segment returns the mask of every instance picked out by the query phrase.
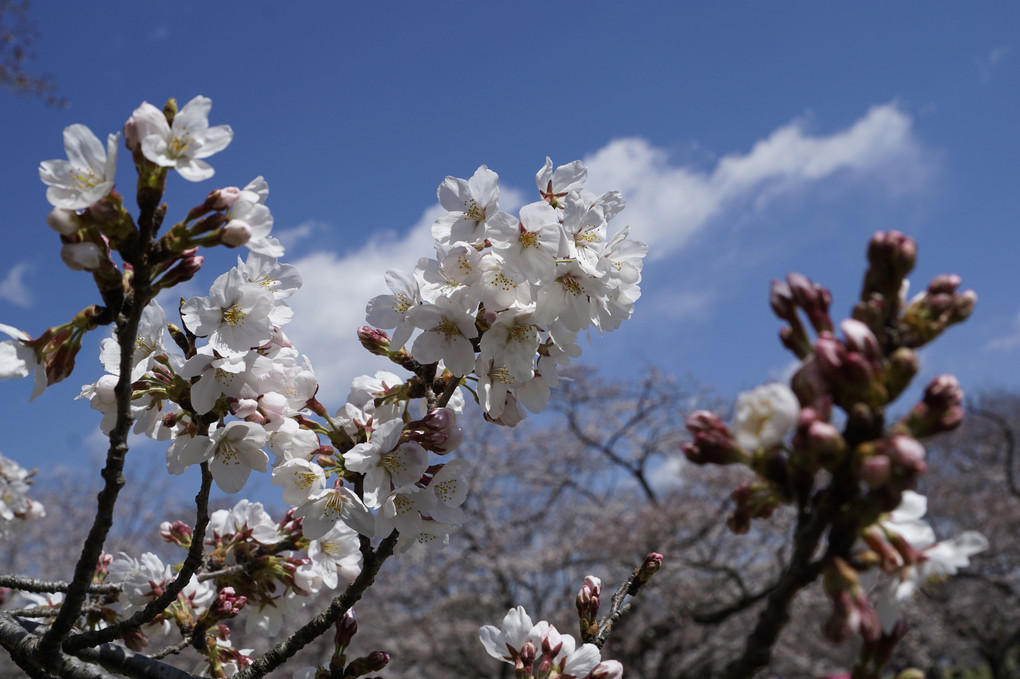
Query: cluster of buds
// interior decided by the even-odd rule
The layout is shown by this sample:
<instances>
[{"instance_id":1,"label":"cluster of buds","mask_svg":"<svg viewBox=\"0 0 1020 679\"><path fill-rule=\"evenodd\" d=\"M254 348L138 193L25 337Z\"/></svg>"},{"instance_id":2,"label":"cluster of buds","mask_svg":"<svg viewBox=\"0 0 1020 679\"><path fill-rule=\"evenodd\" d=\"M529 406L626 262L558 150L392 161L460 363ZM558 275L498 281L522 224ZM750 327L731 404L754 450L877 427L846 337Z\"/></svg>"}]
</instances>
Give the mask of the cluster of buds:
<instances>
[{"instance_id":1,"label":"cluster of buds","mask_svg":"<svg viewBox=\"0 0 1020 679\"><path fill-rule=\"evenodd\" d=\"M386 667L390 660L390 654L380 651L375 651L347 662L346 652L358 628L354 609L349 609L335 625L334 644L334 652L328 666L305 667L294 673L295 679L351 679L379 671Z\"/></svg>"},{"instance_id":2,"label":"cluster of buds","mask_svg":"<svg viewBox=\"0 0 1020 679\"><path fill-rule=\"evenodd\" d=\"M700 410L686 418L693 440L681 447L688 459L699 464L744 464L756 473L757 480L742 484L732 495L736 507L727 522L734 532L747 532L753 519L767 518L782 504L796 503L813 514L825 506L830 514L811 518L828 522L830 550L821 565L833 612L825 631L836 642L856 634L865 641L861 667L872 668L860 676L876 677L901 635L898 603L927 576L954 572L988 544L979 534L967 532L955 539L934 545L934 535L916 512L913 489L927 468L922 438L958 427L962 419L962 392L956 379L946 374L931 381L922 398L899 422L885 421L886 407L905 390L920 368L915 350L970 314L976 298L972 291L959 292L959 276L939 276L909 304L903 298L916 256L915 241L897 232L874 234L868 249L868 268L860 298L850 317L835 324L829 314L832 298L827 290L797 273L771 284L771 308L785 324L780 333L781 342L802 361L788 386L769 384L739 396L732 428L711 413ZM876 567L890 575L874 608L859 576ZM846 414L841 432L832 419L835 407ZM905 514L927 530L897 519Z\"/></svg>"},{"instance_id":3,"label":"cluster of buds","mask_svg":"<svg viewBox=\"0 0 1020 679\"><path fill-rule=\"evenodd\" d=\"M601 586L601 580L594 576L590 575L585 577L584 584L578 592L575 603L578 614L581 639L587 641L593 639L598 632L598 612L600 604Z\"/></svg>"}]
</instances>

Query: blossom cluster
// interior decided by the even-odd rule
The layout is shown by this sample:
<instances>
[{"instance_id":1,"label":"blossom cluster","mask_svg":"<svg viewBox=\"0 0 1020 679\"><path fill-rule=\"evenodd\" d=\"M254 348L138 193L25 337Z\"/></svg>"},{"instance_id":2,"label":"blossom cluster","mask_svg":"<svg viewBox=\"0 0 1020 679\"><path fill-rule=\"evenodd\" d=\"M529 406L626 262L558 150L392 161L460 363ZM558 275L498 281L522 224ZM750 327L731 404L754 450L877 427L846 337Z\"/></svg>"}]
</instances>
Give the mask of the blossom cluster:
<instances>
[{"instance_id":1,"label":"blossom cluster","mask_svg":"<svg viewBox=\"0 0 1020 679\"><path fill-rule=\"evenodd\" d=\"M577 336L592 327L603 333L615 329L630 316L640 293L641 268L648 246L628 239L629 227L609 235L609 222L625 207L623 198L616 190L597 195L583 188L588 170L580 160L555 168L549 158L536 176L540 200L522 206L517 216L499 209L498 175L483 164L469 180L449 177L436 190L441 206L448 211L431 226L435 242L435 258L421 258L412 276L394 269L386 273L392 294L375 297L368 305L368 322L378 328L394 330L386 348L392 352L411 342L410 354L421 363L441 362L456 378L474 373L478 400L490 420L513 426L530 412L540 412L547 403L551 387L558 383L557 367L580 355Z\"/></svg>"},{"instance_id":2,"label":"blossom cluster","mask_svg":"<svg viewBox=\"0 0 1020 679\"><path fill-rule=\"evenodd\" d=\"M534 623L523 607L519 606L508 611L500 628L490 625L483 626L480 631L480 639L487 652L493 657L514 666L516 676L524 679L621 679L622 665L616 660L602 660L599 648L588 642L578 646L577 642L570 634L562 634L553 626L545 620Z\"/></svg>"},{"instance_id":3,"label":"blossom cluster","mask_svg":"<svg viewBox=\"0 0 1020 679\"><path fill-rule=\"evenodd\" d=\"M45 516L45 508L41 503L28 497L28 493L34 472L25 469L14 461L0 454L0 539L4 538L13 527L15 521L41 518Z\"/></svg>"},{"instance_id":4,"label":"blossom cluster","mask_svg":"<svg viewBox=\"0 0 1020 679\"><path fill-rule=\"evenodd\" d=\"M158 203L170 172L196 183L215 174L206 159L231 143L231 127L209 125L210 100L199 95L178 110L172 99L163 110L143 102L124 125L123 137L138 172L139 223L128 213L115 187L118 134L109 134L106 146L84 125L71 125L63 133L67 160L45 161L38 170L53 209L46 221L60 236L64 263L92 275L105 304L89 306L71 321L35 337L0 324L11 340L0 343L0 377L36 376L36 392L69 375L84 334L115 319L128 294L140 314L129 336L116 332L99 345L105 374L79 393L103 416L99 428L111 437L118 426L118 388L130 384L133 432L167 443L166 465L173 475L198 465L224 493L239 493L254 472L270 472L290 509L281 521L273 521L260 504L242 500L231 509L213 512L201 543L201 576L197 570L193 528L167 521L159 528L164 540L189 549L188 560L172 568L153 553L99 557L95 581L119 586L119 593L84 612L82 627L95 630L117 625L169 591L180 591L168 607L126 632L125 642L137 649L176 626L205 651L209 671L220 677L249 662L248 651L232 647L226 621L244 611L246 629L276 636L284 618L306 605L310 595L358 578L374 538L390 539L398 552L417 542L445 544L452 529L462 523L470 463L450 455L464 438L458 423L468 396L478 401L488 420L510 426L545 407L561 366L580 355L579 334L612 331L630 316L638 296L645 245L628 239L629 227L610 234L609 223L625 206L618 191L597 195L583 188L588 171L580 161L555 168L549 158L536 176L538 199L513 214L499 209L498 175L483 165L469 180L446 177L436 193L447 213L433 224L434 257L423 257L412 275L390 270L385 279L393 294L376 297L367 305L368 326L358 332L364 346L412 373L406 379L386 370L355 378L345 403L333 412L317 400L318 383L310 362L283 332L294 314L286 302L302 285L297 268L280 261L285 251L273 235L266 180L213 190L180 221L159 233L167 207ZM520 652L543 648L534 676L587 677L618 676L617 667L548 625L529 625ZM180 301L177 324L155 299L157 294L193 277L204 263L200 248L246 246L249 253L213 282L207 294ZM43 511L23 497L24 474L4 464L3 519ZM381 657L367 656L350 665L366 672L380 666ZM148 243L145 262L137 257L138 242ZM147 286L134 287L142 265Z\"/></svg>"}]
</instances>

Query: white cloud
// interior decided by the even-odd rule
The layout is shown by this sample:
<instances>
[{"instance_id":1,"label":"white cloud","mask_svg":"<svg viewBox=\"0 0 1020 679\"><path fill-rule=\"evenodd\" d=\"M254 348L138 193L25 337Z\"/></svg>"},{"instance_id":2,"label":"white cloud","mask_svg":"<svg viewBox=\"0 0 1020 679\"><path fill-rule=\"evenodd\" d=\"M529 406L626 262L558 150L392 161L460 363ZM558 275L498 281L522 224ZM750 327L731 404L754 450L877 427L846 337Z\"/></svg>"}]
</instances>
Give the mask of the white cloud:
<instances>
[{"instance_id":1,"label":"white cloud","mask_svg":"<svg viewBox=\"0 0 1020 679\"><path fill-rule=\"evenodd\" d=\"M873 107L849 128L828 136L810 136L803 120L796 120L780 128L745 152L723 156L710 171L671 165L667 152L640 138L617 139L585 159L590 171L588 186L597 192L614 188L621 191L628 202L622 218L651 245L650 259L661 258L680 248L713 219L737 207L751 205L757 209L780 196L805 189L821 181L839 177L851 179L870 177L881 180L884 187L896 193L919 189L930 174L925 153L912 132L912 118L893 103Z\"/></svg>"},{"instance_id":2,"label":"white cloud","mask_svg":"<svg viewBox=\"0 0 1020 679\"><path fill-rule=\"evenodd\" d=\"M389 292L384 281L384 271L393 268L412 271L418 259L434 252L430 228L435 219L446 211L436 205L425 210L415 225L403 235L382 232L357 250L343 254L325 251L319 251L289 262L300 269L304 285L288 302L295 312L295 322L285 329L297 348L310 356L327 403L338 405L346 395L350 380L357 375L386 367L386 362L371 356L359 345L355 330L365 324L365 306L372 297ZM368 367L374 358L376 367Z\"/></svg>"},{"instance_id":3,"label":"white cloud","mask_svg":"<svg viewBox=\"0 0 1020 679\"><path fill-rule=\"evenodd\" d=\"M0 283L0 298L18 306L27 308L31 306L33 301L30 291L24 283L23 278L25 273L31 269L31 265L26 262L20 262L15 264Z\"/></svg>"},{"instance_id":4,"label":"white cloud","mask_svg":"<svg viewBox=\"0 0 1020 679\"><path fill-rule=\"evenodd\" d=\"M919 187L927 176L925 152L912 133L912 119L893 103L874 107L852 126L828 136L811 136L800 119L780 128L746 152L724 156L709 171L672 165L666 152L639 138L614 140L586 159L589 169L589 187L596 191L619 189L628 200L622 223L634 225L637 236L651 245L651 258L659 258L680 248L715 218L741 207L755 207L826 180L874 176L893 191L904 191ZM297 347L310 356L322 386L324 402L334 404L346 395L350 379L362 372L373 372L390 364L368 355L356 340L355 329L364 324L365 303L374 296L388 292L382 276L389 267L410 271L420 257L433 254L430 225L444 211L437 205L427 208L414 226L403 234L381 233L360 248L343 254L320 250L290 262L298 266L305 280L302 290L289 300L297 320L286 329ZM679 296L662 295L648 300L659 312L686 318L701 314L716 292L704 290ZM501 185L501 207L514 211L530 194ZM296 227L298 236L307 225Z\"/></svg>"}]
</instances>

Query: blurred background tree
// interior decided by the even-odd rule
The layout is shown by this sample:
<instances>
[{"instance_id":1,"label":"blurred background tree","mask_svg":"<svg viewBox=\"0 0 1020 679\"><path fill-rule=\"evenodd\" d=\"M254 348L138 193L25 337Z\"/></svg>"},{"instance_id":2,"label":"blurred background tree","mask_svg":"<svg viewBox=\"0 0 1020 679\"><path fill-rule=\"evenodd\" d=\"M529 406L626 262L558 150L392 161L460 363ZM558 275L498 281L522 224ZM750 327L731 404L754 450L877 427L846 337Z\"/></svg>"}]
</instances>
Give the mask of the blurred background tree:
<instances>
[{"instance_id":1,"label":"blurred background tree","mask_svg":"<svg viewBox=\"0 0 1020 679\"><path fill-rule=\"evenodd\" d=\"M28 66L33 57L31 47L39 36L37 25L32 19L28 0L0 0L0 85L20 96L37 97L49 105L65 109L69 104L68 99L60 95L54 77L50 74L37 75L28 70Z\"/></svg>"},{"instance_id":2,"label":"blurred background tree","mask_svg":"<svg viewBox=\"0 0 1020 679\"><path fill-rule=\"evenodd\" d=\"M388 671L406 679L445 679L449 676L512 679L513 667L494 663L477 639L480 625L497 623L516 604L577 637L574 597L586 574L603 579L603 614L612 592L649 550L666 555L662 568L614 629L605 654L622 661L627 679L713 679L740 651L764 600L788 560L793 517L780 511L768 522L755 521L746 535L732 535L725 526L732 490L750 473L744 468L689 465L678 447L688 436L683 421L691 411L707 407L728 419L732 405L709 387L654 371L634 380L611 380L579 367L555 394L548 414L511 429L487 426L465 427L464 455L477 471L464 509L469 516L446 549L418 546L390 561L356 609L360 625L354 652L382 649L394 657ZM1020 497L1011 490L1011 440L1020 418L1020 393L996 392L977 396L962 427L928 446L929 469L918 490L931 498L929 520L941 539L970 528L986 534L992 546L954 579L930 585L904 608L910 628L890 668L921 667L929 679L1002 679L1018 677L1017 653L1020 648ZM40 473L32 494L47 506L46 524L12 536L3 559L6 570L59 579L75 548L94 494L73 473ZM848 671L858 651L852 642L834 647L821 633L832 606L818 583L801 593L763 679L822 677ZM144 483L129 485L120 510L126 515L110 551L129 545L133 555L152 550L171 561L182 556L158 537L160 519L192 520L186 496L176 498L158 464ZM303 651L294 668L323 662L333 650L328 636ZM260 647L269 641L236 629L238 644ZM0 677L22 676L17 668L0 662ZM165 499L164 507L150 507L153 493ZM218 506L231 506L232 498L222 498ZM276 518L284 509L267 507Z\"/></svg>"}]
</instances>

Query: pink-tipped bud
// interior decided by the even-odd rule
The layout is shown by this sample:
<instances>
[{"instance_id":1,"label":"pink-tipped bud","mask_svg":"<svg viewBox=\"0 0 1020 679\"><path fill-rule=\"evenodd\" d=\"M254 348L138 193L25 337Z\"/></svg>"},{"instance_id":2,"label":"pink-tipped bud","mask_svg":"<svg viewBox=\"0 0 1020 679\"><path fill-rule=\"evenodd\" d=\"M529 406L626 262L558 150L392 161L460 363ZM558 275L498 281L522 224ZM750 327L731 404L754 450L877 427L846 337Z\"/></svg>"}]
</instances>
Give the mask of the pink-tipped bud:
<instances>
[{"instance_id":1,"label":"pink-tipped bud","mask_svg":"<svg viewBox=\"0 0 1020 679\"><path fill-rule=\"evenodd\" d=\"M661 568L664 557L661 553L651 552L644 559L642 563L635 571L634 576L628 588L628 594L633 595L658 572Z\"/></svg>"},{"instance_id":2,"label":"pink-tipped bud","mask_svg":"<svg viewBox=\"0 0 1020 679\"><path fill-rule=\"evenodd\" d=\"M863 355L867 360L876 364L882 358L877 339L868 326L862 322L854 319L844 319L840 325L846 339L846 345L849 350Z\"/></svg>"},{"instance_id":3,"label":"pink-tipped bud","mask_svg":"<svg viewBox=\"0 0 1020 679\"><path fill-rule=\"evenodd\" d=\"M700 410L688 415L685 424L694 437L694 441L681 445L681 450L690 461L700 465L709 464L718 464L723 465L748 462L749 458L740 447L726 425L712 411Z\"/></svg>"},{"instance_id":4,"label":"pink-tipped bud","mask_svg":"<svg viewBox=\"0 0 1020 679\"><path fill-rule=\"evenodd\" d=\"M336 630L334 636L334 646L341 651L349 646L358 629L357 619L353 609L349 609L344 615L336 624Z\"/></svg>"},{"instance_id":5,"label":"pink-tipped bud","mask_svg":"<svg viewBox=\"0 0 1020 679\"><path fill-rule=\"evenodd\" d=\"M180 521L171 522L164 522L160 524L160 535L165 541L186 547L191 545L192 539L192 530L190 526Z\"/></svg>"},{"instance_id":6,"label":"pink-tipped bud","mask_svg":"<svg viewBox=\"0 0 1020 679\"><path fill-rule=\"evenodd\" d=\"M830 331L834 328L827 312L832 301L831 293L825 288L815 283L801 274L793 272L787 275L787 281L793 301L803 309L816 332Z\"/></svg>"},{"instance_id":7,"label":"pink-tipped bud","mask_svg":"<svg viewBox=\"0 0 1020 679\"><path fill-rule=\"evenodd\" d=\"M240 188L234 186L230 186L215 190L209 193L206 199L204 207L214 211L224 210L234 205L241 196L242 192Z\"/></svg>"},{"instance_id":8,"label":"pink-tipped bud","mask_svg":"<svg viewBox=\"0 0 1020 679\"><path fill-rule=\"evenodd\" d=\"M892 465L891 461L888 456L879 454L872 456L860 463L860 479L873 488L879 487L885 484L888 480L890 476Z\"/></svg>"},{"instance_id":9,"label":"pink-tipped bud","mask_svg":"<svg viewBox=\"0 0 1020 679\"><path fill-rule=\"evenodd\" d=\"M358 338L363 347L373 354L384 356L388 354L390 346L390 338L388 334L381 330L376 329L369 326L362 326L357 331Z\"/></svg>"},{"instance_id":10,"label":"pink-tipped bud","mask_svg":"<svg viewBox=\"0 0 1020 679\"><path fill-rule=\"evenodd\" d=\"M926 470L925 455L925 448L912 436L897 434L879 442L878 448L880 452L888 456L893 465L903 468L910 472L921 474Z\"/></svg>"},{"instance_id":11,"label":"pink-tipped bud","mask_svg":"<svg viewBox=\"0 0 1020 679\"><path fill-rule=\"evenodd\" d=\"M774 313L781 319L789 321L796 316L796 304L790 287L786 282L773 280L770 285L770 294L769 299L770 305Z\"/></svg>"},{"instance_id":12,"label":"pink-tipped bud","mask_svg":"<svg viewBox=\"0 0 1020 679\"><path fill-rule=\"evenodd\" d=\"M875 232L869 244L867 256L872 269L877 270L885 281L895 281L898 288L900 282L913 268L916 261L917 251L916 242L911 238L898 231L893 230L888 232Z\"/></svg>"},{"instance_id":13,"label":"pink-tipped bud","mask_svg":"<svg viewBox=\"0 0 1020 679\"><path fill-rule=\"evenodd\" d=\"M204 256L195 254L198 248L193 248L182 253L177 264L172 267L158 282L161 289L165 289L192 279L201 268L204 262Z\"/></svg>"}]
</instances>

